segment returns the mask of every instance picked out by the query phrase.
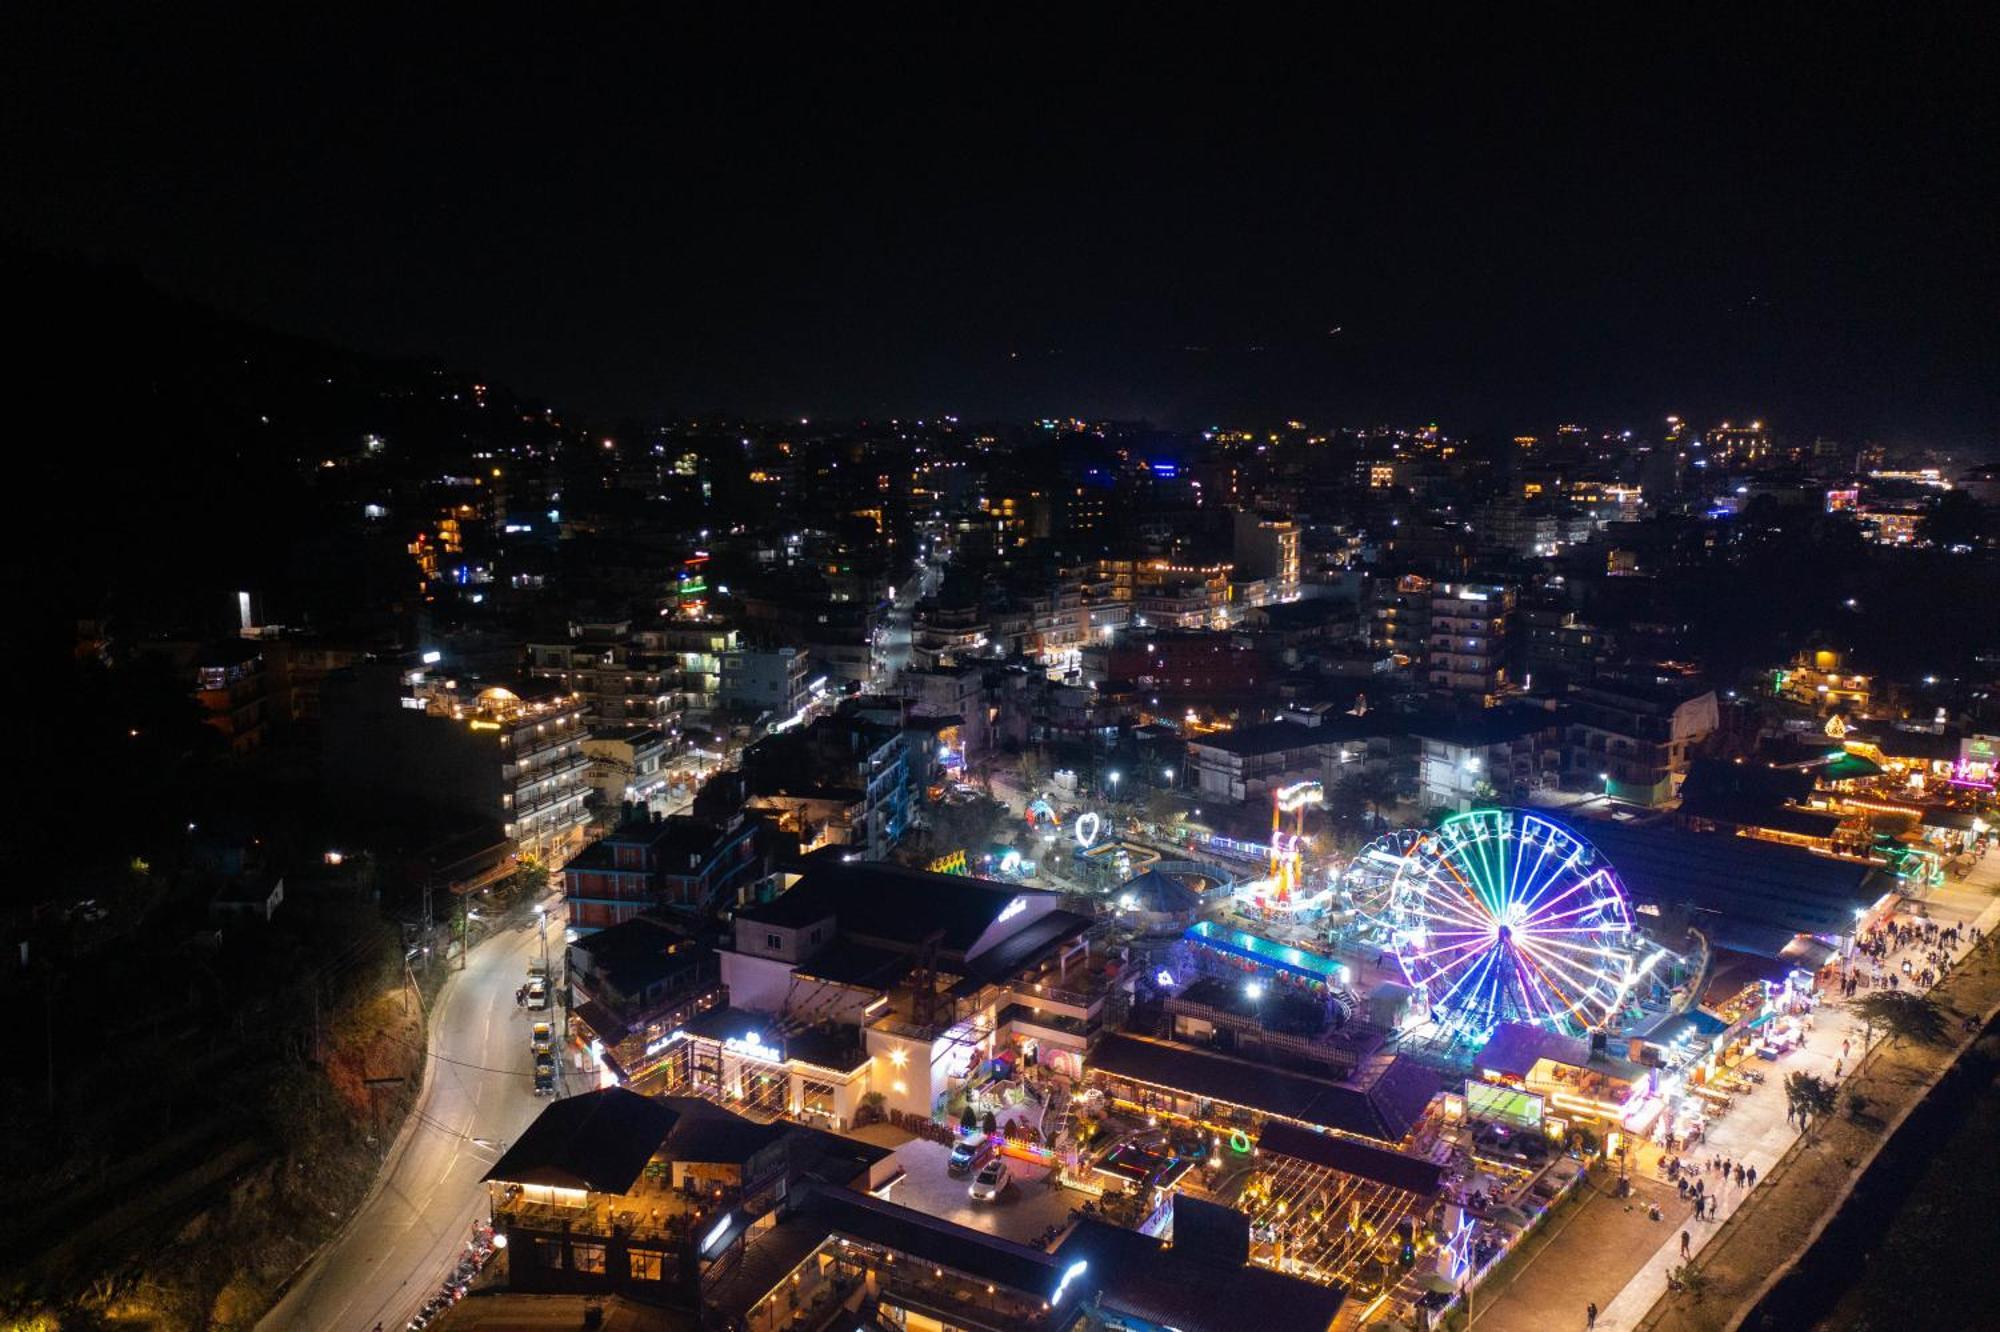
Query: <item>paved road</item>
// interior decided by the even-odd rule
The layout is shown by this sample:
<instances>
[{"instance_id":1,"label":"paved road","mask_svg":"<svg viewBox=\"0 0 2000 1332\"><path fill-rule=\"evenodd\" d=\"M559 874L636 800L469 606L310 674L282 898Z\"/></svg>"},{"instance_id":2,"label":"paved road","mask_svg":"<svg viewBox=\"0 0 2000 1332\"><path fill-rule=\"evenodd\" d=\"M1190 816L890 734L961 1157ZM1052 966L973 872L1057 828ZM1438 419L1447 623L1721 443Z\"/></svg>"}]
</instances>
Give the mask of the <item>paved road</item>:
<instances>
[{"instance_id":1,"label":"paved road","mask_svg":"<svg viewBox=\"0 0 2000 1332\"><path fill-rule=\"evenodd\" d=\"M259 1325L260 1332L368 1332L378 1322L397 1330L439 1286L487 1203L480 1180L498 1154L499 1144L514 1141L548 1101L532 1095L528 1016L514 1004L514 992L541 949L533 923L508 928L471 949L466 970L452 977L439 995L431 1026L433 1058L427 1083L406 1129L393 1147L376 1189L345 1231L328 1246ZM559 926L551 926L551 947L561 949Z\"/></svg>"},{"instance_id":2,"label":"paved road","mask_svg":"<svg viewBox=\"0 0 2000 1332\"><path fill-rule=\"evenodd\" d=\"M898 675L908 665L912 644L912 611L920 597L934 593L942 580L942 564L925 562L920 567L917 577L902 588L879 623L873 650L873 688L884 689L893 686Z\"/></svg>"}]
</instances>

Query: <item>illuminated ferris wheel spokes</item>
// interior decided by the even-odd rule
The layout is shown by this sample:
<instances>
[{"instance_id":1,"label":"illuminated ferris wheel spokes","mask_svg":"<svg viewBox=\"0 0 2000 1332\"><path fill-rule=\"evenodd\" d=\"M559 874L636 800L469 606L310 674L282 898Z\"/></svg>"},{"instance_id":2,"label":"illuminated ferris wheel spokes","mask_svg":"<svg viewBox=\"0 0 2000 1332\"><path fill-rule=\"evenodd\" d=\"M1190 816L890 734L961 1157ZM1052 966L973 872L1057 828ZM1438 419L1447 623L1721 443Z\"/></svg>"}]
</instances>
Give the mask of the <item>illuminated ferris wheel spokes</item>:
<instances>
[{"instance_id":1,"label":"illuminated ferris wheel spokes","mask_svg":"<svg viewBox=\"0 0 2000 1332\"><path fill-rule=\"evenodd\" d=\"M1625 968L1620 950L1632 928L1629 907L1615 876L1588 844L1558 825L1526 811L1486 810L1455 816L1415 843L1388 894L1395 949L1410 983L1424 993L1436 1018L1448 1025L1473 1032L1507 1020L1535 1021L1576 1031L1600 1028L1613 1015L1623 992Z\"/></svg>"}]
</instances>

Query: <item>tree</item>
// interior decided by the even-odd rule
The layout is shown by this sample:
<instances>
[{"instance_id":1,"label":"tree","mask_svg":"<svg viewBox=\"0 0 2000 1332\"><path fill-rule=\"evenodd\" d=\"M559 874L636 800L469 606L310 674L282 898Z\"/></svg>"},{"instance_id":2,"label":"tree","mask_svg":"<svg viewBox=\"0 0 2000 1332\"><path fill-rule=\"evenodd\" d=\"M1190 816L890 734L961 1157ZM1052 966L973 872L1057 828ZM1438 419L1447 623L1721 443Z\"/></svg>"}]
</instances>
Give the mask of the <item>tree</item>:
<instances>
[{"instance_id":1,"label":"tree","mask_svg":"<svg viewBox=\"0 0 2000 1332\"><path fill-rule=\"evenodd\" d=\"M1786 1078L1785 1088L1788 1106L1788 1121L1796 1120L1802 1133L1808 1128L1813 1120L1832 1113L1836 1106L1837 1092L1835 1084L1828 1080L1807 1072L1793 1072Z\"/></svg>"},{"instance_id":2,"label":"tree","mask_svg":"<svg viewBox=\"0 0 2000 1332\"><path fill-rule=\"evenodd\" d=\"M1702 1269L1691 1263L1684 1263L1669 1272L1670 1284L1675 1288L1687 1294L1692 1302L1699 1303L1712 1291L1714 1279Z\"/></svg>"},{"instance_id":3,"label":"tree","mask_svg":"<svg viewBox=\"0 0 2000 1332\"><path fill-rule=\"evenodd\" d=\"M1903 990L1876 990L1853 1002L1852 1009L1864 1022L1866 1039L1871 1042L1877 1029L1887 1034L1895 1045L1900 1046L1907 1040L1920 1044L1938 1044L1943 1042L1946 1029L1944 1013L1938 1003L1927 996Z\"/></svg>"},{"instance_id":4,"label":"tree","mask_svg":"<svg viewBox=\"0 0 2000 1332\"><path fill-rule=\"evenodd\" d=\"M968 1136L974 1133L978 1127L976 1115L970 1100L968 1099L961 1113L960 1120L960 1129L961 1133Z\"/></svg>"},{"instance_id":5,"label":"tree","mask_svg":"<svg viewBox=\"0 0 2000 1332\"><path fill-rule=\"evenodd\" d=\"M1956 546L1978 547L1985 536L1988 521L1984 506L1967 491L1951 490L1943 493L1918 523L1918 535L1920 539L1933 545L1949 548Z\"/></svg>"}]
</instances>

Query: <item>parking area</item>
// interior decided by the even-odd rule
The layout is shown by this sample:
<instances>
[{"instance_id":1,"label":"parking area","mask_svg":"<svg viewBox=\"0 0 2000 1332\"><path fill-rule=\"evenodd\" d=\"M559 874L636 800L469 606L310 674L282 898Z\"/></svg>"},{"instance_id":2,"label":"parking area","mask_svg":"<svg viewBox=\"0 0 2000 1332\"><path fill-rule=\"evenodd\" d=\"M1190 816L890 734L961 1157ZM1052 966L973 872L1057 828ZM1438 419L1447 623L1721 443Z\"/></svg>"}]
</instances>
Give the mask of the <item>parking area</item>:
<instances>
[{"instance_id":1,"label":"parking area","mask_svg":"<svg viewBox=\"0 0 2000 1332\"><path fill-rule=\"evenodd\" d=\"M1014 1182L996 1203L974 1202L968 1197L969 1176L953 1176L947 1172L948 1146L915 1139L896 1148L905 1175L893 1188L890 1198L902 1206L1021 1243L1031 1243L1050 1226L1066 1222L1071 1208L1087 1199L1068 1189L1047 1187L1044 1168L1009 1157Z\"/></svg>"}]
</instances>

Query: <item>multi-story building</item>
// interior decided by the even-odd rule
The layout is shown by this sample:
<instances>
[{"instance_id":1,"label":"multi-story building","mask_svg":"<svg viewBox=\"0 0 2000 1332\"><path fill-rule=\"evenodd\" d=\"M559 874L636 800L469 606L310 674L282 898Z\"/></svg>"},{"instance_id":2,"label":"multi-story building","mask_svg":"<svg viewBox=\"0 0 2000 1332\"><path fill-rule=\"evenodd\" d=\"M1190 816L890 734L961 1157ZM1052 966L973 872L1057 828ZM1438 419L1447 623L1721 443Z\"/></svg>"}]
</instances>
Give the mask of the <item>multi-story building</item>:
<instances>
[{"instance_id":1,"label":"multi-story building","mask_svg":"<svg viewBox=\"0 0 2000 1332\"><path fill-rule=\"evenodd\" d=\"M738 648L722 654L718 699L720 706L791 717L801 713L809 700L809 659L806 653L792 646L767 649Z\"/></svg>"},{"instance_id":2,"label":"multi-story building","mask_svg":"<svg viewBox=\"0 0 2000 1332\"><path fill-rule=\"evenodd\" d=\"M984 670L976 665L933 669L905 669L898 677L898 687L903 697L910 702L913 713L935 718L957 717L957 759L969 769L985 758L993 744L993 718L986 691Z\"/></svg>"},{"instance_id":3,"label":"multi-story building","mask_svg":"<svg viewBox=\"0 0 2000 1332\"><path fill-rule=\"evenodd\" d=\"M1439 582L1431 589L1429 646L1426 662L1426 677L1431 688L1461 695L1475 695L1490 700L1506 689L1510 682L1508 659L1510 630L1515 601L1514 589L1505 585Z\"/></svg>"},{"instance_id":4,"label":"multi-story building","mask_svg":"<svg viewBox=\"0 0 2000 1332\"><path fill-rule=\"evenodd\" d=\"M1285 602L1297 599L1300 582L1300 528L1293 521L1240 510L1233 515L1234 563L1238 577L1262 580L1268 590L1267 601Z\"/></svg>"},{"instance_id":5,"label":"multi-story building","mask_svg":"<svg viewBox=\"0 0 2000 1332\"><path fill-rule=\"evenodd\" d=\"M1144 631L1132 632L1108 650L1106 668L1108 678L1129 680L1150 691L1201 695L1253 693L1260 688L1264 673L1262 659L1247 641L1232 633L1219 631Z\"/></svg>"},{"instance_id":6,"label":"multi-story building","mask_svg":"<svg viewBox=\"0 0 2000 1332\"><path fill-rule=\"evenodd\" d=\"M666 733L654 727L595 727L586 734L581 749L590 760L589 781L596 794L598 809L613 811L630 802L646 808L664 804L667 789L666 762L668 743Z\"/></svg>"},{"instance_id":7,"label":"multi-story building","mask_svg":"<svg viewBox=\"0 0 2000 1332\"><path fill-rule=\"evenodd\" d=\"M830 1101L832 1119L848 1123L862 1096L879 1091L891 1113L927 1121L940 1114L950 1093L965 1086L998 1055L1034 1053L1040 1065L1078 1076L1086 1049L1114 1017L1117 966L1091 946L1092 919L1062 909L1056 893L869 862L848 863L824 852L808 858L792 887L776 900L738 912L733 946L721 954L732 1010L761 1016L738 1026L761 1026L760 1047L771 1048L810 1028L840 1027L873 1060L863 1084L843 1087ZM747 1090L729 1066L734 1052L724 1047L717 1088ZM688 1073L703 1092L698 1063Z\"/></svg>"},{"instance_id":8,"label":"multi-story building","mask_svg":"<svg viewBox=\"0 0 2000 1332\"><path fill-rule=\"evenodd\" d=\"M577 843L588 820L589 760L582 752L584 706L580 696L547 681L486 682L433 676L426 665L404 670L385 663L366 663L328 675L323 690L326 741L323 752L330 777L355 788L382 791L498 823L519 850L546 857L564 855Z\"/></svg>"},{"instance_id":9,"label":"multi-story building","mask_svg":"<svg viewBox=\"0 0 2000 1332\"><path fill-rule=\"evenodd\" d=\"M758 822L739 815L721 827L687 815L630 819L571 858L562 868L570 928L580 934L618 924L646 911L666 910L698 917L745 900L767 873Z\"/></svg>"},{"instance_id":10,"label":"multi-story building","mask_svg":"<svg viewBox=\"0 0 2000 1332\"><path fill-rule=\"evenodd\" d=\"M715 952L679 925L657 916L642 914L571 940L565 948L570 1037L581 1050L595 1047L596 1057L623 1078L643 1070L651 1049L656 1056L669 1034L703 1013L727 1006Z\"/></svg>"},{"instance_id":11,"label":"multi-story building","mask_svg":"<svg viewBox=\"0 0 2000 1332\"><path fill-rule=\"evenodd\" d=\"M261 747L266 731L267 684L261 645L244 639L226 639L203 648L196 660L194 697L204 712L204 722L225 737L234 753L243 754Z\"/></svg>"},{"instance_id":12,"label":"multi-story building","mask_svg":"<svg viewBox=\"0 0 2000 1332\"><path fill-rule=\"evenodd\" d=\"M1418 719L1409 723L1409 733L1417 742L1419 799L1423 805L1461 811L1480 803L1518 800L1534 789L1553 789L1561 783L1563 716L1551 709L1521 706L1486 709L1476 713Z\"/></svg>"},{"instance_id":13,"label":"multi-story building","mask_svg":"<svg viewBox=\"0 0 2000 1332\"><path fill-rule=\"evenodd\" d=\"M1432 584L1430 579L1416 574L1407 574L1393 580L1377 579L1368 586L1369 646L1392 654L1402 666L1422 666L1429 648Z\"/></svg>"},{"instance_id":14,"label":"multi-story building","mask_svg":"<svg viewBox=\"0 0 2000 1332\"><path fill-rule=\"evenodd\" d=\"M1569 718L1566 729L1565 766L1571 783L1638 804L1655 805L1670 801L1688 770L1691 750L1716 730L1720 720L1715 692L1705 685L1672 679L1599 678L1588 686L1573 687L1567 697Z\"/></svg>"}]
</instances>

